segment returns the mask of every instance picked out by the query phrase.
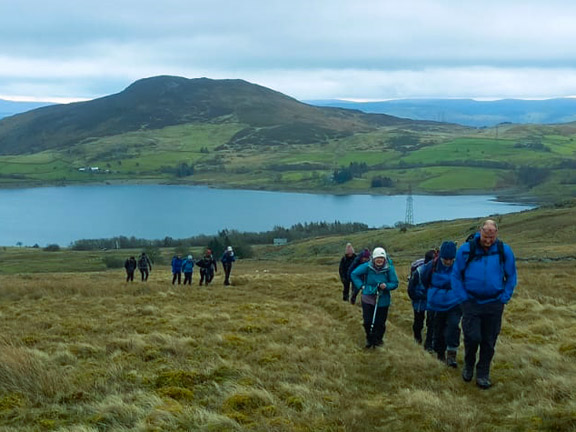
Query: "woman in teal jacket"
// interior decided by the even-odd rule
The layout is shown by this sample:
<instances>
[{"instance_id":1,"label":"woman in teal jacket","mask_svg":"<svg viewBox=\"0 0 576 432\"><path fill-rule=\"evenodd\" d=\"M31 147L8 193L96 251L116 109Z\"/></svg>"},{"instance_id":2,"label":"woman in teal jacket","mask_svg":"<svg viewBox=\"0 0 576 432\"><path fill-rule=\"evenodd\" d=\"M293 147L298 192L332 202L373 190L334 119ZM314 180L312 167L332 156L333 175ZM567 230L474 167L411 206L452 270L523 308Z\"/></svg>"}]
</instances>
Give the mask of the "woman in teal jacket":
<instances>
[{"instance_id":1,"label":"woman in teal jacket","mask_svg":"<svg viewBox=\"0 0 576 432\"><path fill-rule=\"evenodd\" d=\"M362 304L364 328L366 333L366 348L370 348L382 345L386 327L386 322L391 299L390 292L398 287L398 280L396 272L392 262L387 256L386 251L380 247L376 247L373 252L371 261L361 265L354 270L351 274L351 279L354 285L358 290L362 289Z\"/></svg>"}]
</instances>

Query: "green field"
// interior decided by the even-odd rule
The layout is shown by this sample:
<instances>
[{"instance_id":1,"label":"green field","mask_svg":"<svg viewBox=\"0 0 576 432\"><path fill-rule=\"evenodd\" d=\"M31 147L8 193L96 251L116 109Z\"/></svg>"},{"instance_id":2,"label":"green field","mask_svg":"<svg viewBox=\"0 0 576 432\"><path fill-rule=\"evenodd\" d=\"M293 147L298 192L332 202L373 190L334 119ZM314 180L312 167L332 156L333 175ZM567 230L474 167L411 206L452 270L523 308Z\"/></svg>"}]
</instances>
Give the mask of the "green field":
<instances>
[{"instance_id":1,"label":"green field","mask_svg":"<svg viewBox=\"0 0 576 432\"><path fill-rule=\"evenodd\" d=\"M209 184L224 187L340 193L405 193L410 188L416 193L454 193L487 192L534 200L551 202L576 195L576 176L573 171L576 160L576 143L573 136L560 127L509 126L501 128L497 138L494 130L448 129L413 132L390 127L315 144L265 145L240 148L228 145L231 137L246 126L238 123L209 124L203 123L167 127L159 130L146 130L109 137L85 140L64 151L51 150L35 154L0 157L0 186L55 184L97 183L120 181L150 181L162 183ZM332 180L333 169L346 168L351 164L366 164L367 171L350 181L338 184ZM535 184L527 184L517 175L521 168L535 168L547 171ZM371 188L371 180L377 176L390 178L394 184L387 187ZM184 165L194 168L194 175L178 175L178 167ZM80 167L99 167L99 172L79 172ZM412 137L412 142L402 143L402 136Z\"/></svg>"}]
</instances>

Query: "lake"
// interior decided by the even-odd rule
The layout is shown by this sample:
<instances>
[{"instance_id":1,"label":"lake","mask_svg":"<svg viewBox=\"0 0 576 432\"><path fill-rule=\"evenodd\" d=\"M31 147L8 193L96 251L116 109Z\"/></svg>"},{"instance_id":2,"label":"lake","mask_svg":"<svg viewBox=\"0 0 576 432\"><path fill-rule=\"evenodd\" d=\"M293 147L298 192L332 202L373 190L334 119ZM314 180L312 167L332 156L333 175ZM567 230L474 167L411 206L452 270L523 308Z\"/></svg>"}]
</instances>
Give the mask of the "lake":
<instances>
[{"instance_id":1,"label":"lake","mask_svg":"<svg viewBox=\"0 0 576 432\"><path fill-rule=\"evenodd\" d=\"M288 227L300 222L361 222L373 227L391 226L405 219L407 196L339 195L217 189L198 186L140 185L74 186L0 190L0 245L13 246L19 242L30 247L36 243L42 246L54 243L65 246L78 239L108 238L121 235L150 239L160 239L166 237L183 238L201 234L215 234L223 228L257 232L270 230L275 226ZM413 214L415 223L512 213L533 207L495 201L493 196L482 195L460 196L427 196L413 195Z\"/></svg>"}]
</instances>

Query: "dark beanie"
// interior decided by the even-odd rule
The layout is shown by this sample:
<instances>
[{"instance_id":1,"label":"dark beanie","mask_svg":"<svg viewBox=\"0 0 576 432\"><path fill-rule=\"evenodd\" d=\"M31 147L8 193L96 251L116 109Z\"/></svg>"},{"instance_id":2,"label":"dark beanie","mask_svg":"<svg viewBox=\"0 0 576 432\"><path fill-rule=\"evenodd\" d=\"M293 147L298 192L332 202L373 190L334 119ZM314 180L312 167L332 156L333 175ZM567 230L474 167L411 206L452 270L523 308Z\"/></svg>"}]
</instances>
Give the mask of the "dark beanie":
<instances>
[{"instance_id":1,"label":"dark beanie","mask_svg":"<svg viewBox=\"0 0 576 432\"><path fill-rule=\"evenodd\" d=\"M454 242L450 241L446 241L442 243L440 250L440 258L449 259L454 259L456 255L456 245Z\"/></svg>"}]
</instances>

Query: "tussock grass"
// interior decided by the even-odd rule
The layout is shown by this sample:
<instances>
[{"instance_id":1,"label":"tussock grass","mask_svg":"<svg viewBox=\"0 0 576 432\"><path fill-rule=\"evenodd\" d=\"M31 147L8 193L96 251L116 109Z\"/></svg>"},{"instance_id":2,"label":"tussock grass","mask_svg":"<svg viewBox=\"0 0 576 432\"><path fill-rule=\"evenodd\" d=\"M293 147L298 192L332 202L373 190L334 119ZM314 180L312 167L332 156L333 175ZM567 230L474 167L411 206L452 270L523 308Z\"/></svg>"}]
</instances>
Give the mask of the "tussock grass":
<instances>
[{"instance_id":1,"label":"tussock grass","mask_svg":"<svg viewBox=\"0 0 576 432\"><path fill-rule=\"evenodd\" d=\"M361 308L342 302L336 263L348 238L322 238L273 249L259 248L260 260L238 262L233 273L233 287L223 287L220 273L211 287L171 286L168 267L157 266L148 283L125 283L122 270L70 273L2 274L0 282L0 429L24 431L52 430L65 431L139 430L146 431L204 430L209 431L455 431L561 431L576 430L576 300L574 260L534 261L533 257L563 258L573 253L576 240L573 224L574 207L507 215L501 219L502 234L518 255L519 285L506 310L493 364L493 388L485 392L461 380L459 370L450 370L411 341L412 310L404 282L393 294L384 348L364 351ZM402 234L399 230L378 230L353 235L355 246L384 243L394 260L401 282L406 280L410 261L442 239L462 238L477 225L476 219L422 225ZM549 227L548 236L541 228L544 219Z\"/></svg>"},{"instance_id":2,"label":"tussock grass","mask_svg":"<svg viewBox=\"0 0 576 432\"><path fill-rule=\"evenodd\" d=\"M234 270L241 284L223 288L219 278L212 287L172 287L167 279L125 284L121 272L66 274L37 274L25 279L7 275L0 277L0 329L4 337L0 347L0 424L16 430L152 430L362 431L385 430L569 430L576 427L576 376L574 335L576 311L569 281L576 277L575 267L556 262L548 266L519 262L520 280L516 295L506 310L493 368L494 387L486 392L460 380L459 371L449 370L411 341L412 311L403 286L394 293L384 349L363 351L360 307L341 302L339 285L332 266L240 261ZM552 265L557 276L560 287L547 276ZM397 265L402 280L406 277L405 265Z\"/></svg>"}]
</instances>

